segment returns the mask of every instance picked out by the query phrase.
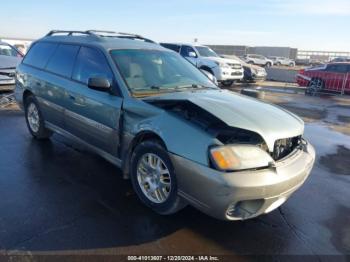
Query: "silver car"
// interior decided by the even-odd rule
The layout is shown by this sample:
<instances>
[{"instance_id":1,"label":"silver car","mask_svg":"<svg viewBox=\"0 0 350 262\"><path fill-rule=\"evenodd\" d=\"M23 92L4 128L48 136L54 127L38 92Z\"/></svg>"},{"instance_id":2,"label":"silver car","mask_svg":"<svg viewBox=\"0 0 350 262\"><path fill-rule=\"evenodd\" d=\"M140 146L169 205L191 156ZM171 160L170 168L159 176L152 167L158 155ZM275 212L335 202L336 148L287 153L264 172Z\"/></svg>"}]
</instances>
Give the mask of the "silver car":
<instances>
[{"instance_id":1,"label":"silver car","mask_svg":"<svg viewBox=\"0 0 350 262\"><path fill-rule=\"evenodd\" d=\"M228 91L220 89L199 70L180 55L138 35L93 31L54 31L34 43L17 69L15 97L24 110L27 126L33 137L39 140L49 138L54 132L80 142L120 168L125 179L130 179L137 195L144 204L160 214L172 214L189 204L214 217L226 220L240 220L252 218L272 211L284 203L306 180L313 166L315 155L314 148L303 138L304 124L299 117L279 107Z\"/></svg>"},{"instance_id":2,"label":"silver car","mask_svg":"<svg viewBox=\"0 0 350 262\"><path fill-rule=\"evenodd\" d=\"M23 55L14 47L4 42L0 42L0 91L3 90L13 90L15 86L15 78L14 80L16 66L21 62Z\"/></svg>"}]
</instances>

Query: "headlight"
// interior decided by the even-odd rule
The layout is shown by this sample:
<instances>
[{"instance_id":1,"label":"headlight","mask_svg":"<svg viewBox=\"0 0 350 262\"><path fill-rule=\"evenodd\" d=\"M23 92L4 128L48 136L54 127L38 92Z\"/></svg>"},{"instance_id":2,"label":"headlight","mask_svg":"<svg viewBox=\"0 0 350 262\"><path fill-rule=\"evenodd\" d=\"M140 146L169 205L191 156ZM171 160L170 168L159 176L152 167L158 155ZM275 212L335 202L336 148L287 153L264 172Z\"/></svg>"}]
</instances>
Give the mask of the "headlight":
<instances>
[{"instance_id":1,"label":"headlight","mask_svg":"<svg viewBox=\"0 0 350 262\"><path fill-rule=\"evenodd\" d=\"M218 169L226 171L230 170L232 171L250 169L256 168L267 167L274 162L270 155L268 153L257 146L249 145L228 145L226 146L221 146L210 149L210 154L211 158Z\"/></svg>"},{"instance_id":2,"label":"headlight","mask_svg":"<svg viewBox=\"0 0 350 262\"><path fill-rule=\"evenodd\" d=\"M220 62L215 61L215 62L219 67L226 68L230 68L230 66L228 64Z\"/></svg>"}]
</instances>

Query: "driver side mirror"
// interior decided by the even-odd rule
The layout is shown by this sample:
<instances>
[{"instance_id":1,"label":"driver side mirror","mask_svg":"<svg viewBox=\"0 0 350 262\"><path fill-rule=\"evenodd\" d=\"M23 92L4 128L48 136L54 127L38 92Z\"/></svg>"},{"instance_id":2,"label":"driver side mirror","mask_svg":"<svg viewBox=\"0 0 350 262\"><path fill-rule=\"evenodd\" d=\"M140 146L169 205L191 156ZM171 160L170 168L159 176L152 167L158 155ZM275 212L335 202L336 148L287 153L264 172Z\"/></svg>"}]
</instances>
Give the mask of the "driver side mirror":
<instances>
[{"instance_id":1,"label":"driver side mirror","mask_svg":"<svg viewBox=\"0 0 350 262\"><path fill-rule=\"evenodd\" d=\"M105 91L105 92L110 90L111 86L111 85L108 79L99 77L92 77L88 79L88 87L95 90L101 91Z\"/></svg>"},{"instance_id":2,"label":"driver side mirror","mask_svg":"<svg viewBox=\"0 0 350 262\"><path fill-rule=\"evenodd\" d=\"M200 70L201 72L206 75L206 77L216 85L218 86L218 83L216 77L212 74L205 70L201 69Z\"/></svg>"},{"instance_id":3,"label":"driver side mirror","mask_svg":"<svg viewBox=\"0 0 350 262\"><path fill-rule=\"evenodd\" d=\"M197 57L197 54L194 52L192 51L188 53L189 58L190 57L195 58Z\"/></svg>"}]
</instances>

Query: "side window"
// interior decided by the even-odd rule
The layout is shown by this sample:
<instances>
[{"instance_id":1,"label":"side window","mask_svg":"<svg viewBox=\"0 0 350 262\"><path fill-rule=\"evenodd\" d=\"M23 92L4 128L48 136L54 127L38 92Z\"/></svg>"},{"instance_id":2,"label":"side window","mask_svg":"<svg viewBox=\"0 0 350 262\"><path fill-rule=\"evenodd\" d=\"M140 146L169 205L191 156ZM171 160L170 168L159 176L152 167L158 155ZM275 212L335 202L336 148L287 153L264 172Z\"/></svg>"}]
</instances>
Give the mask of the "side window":
<instances>
[{"instance_id":1,"label":"side window","mask_svg":"<svg viewBox=\"0 0 350 262\"><path fill-rule=\"evenodd\" d=\"M332 65L328 65L326 70L330 72L341 73L346 73L347 71L347 65L343 64L339 64L339 65L334 64Z\"/></svg>"},{"instance_id":2,"label":"side window","mask_svg":"<svg viewBox=\"0 0 350 262\"><path fill-rule=\"evenodd\" d=\"M57 47L57 48L55 52L49 61L47 66L46 68L47 70L60 75L67 77L71 77L75 59L79 49L79 46L62 44Z\"/></svg>"},{"instance_id":3,"label":"side window","mask_svg":"<svg viewBox=\"0 0 350 262\"><path fill-rule=\"evenodd\" d=\"M57 44L51 43L47 43L41 42L43 43L37 43L32 46L27 54L24 59L23 63L43 69L54 52L57 46Z\"/></svg>"},{"instance_id":4,"label":"side window","mask_svg":"<svg viewBox=\"0 0 350 262\"><path fill-rule=\"evenodd\" d=\"M20 53L15 50L15 49L8 45L4 44L0 44L0 55L7 56L21 57Z\"/></svg>"},{"instance_id":5,"label":"side window","mask_svg":"<svg viewBox=\"0 0 350 262\"><path fill-rule=\"evenodd\" d=\"M346 73L347 71L347 65L345 64L341 64L336 66L336 71L339 73Z\"/></svg>"},{"instance_id":6,"label":"side window","mask_svg":"<svg viewBox=\"0 0 350 262\"><path fill-rule=\"evenodd\" d=\"M112 84L113 75L104 55L103 55L101 51L94 49L86 47L81 47L78 55L76 60L75 67L73 71L73 79L83 83L87 84L90 77L103 77L108 79Z\"/></svg>"},{"instance_id":7,"label":"side window","mask_svg":"<svg viewBox=\"0 0 350 262\"><path fill-rule=\"evenodd\" d=\"M180 49L180 46L179 45L171 44L160 44L164 47L170 49L178 53L179 53Z\"/></svg>"},{"instance_id":8,"label":"side window","mask_svg":"<svg viewBox=\"0 0 350 262\"><path fill-rule=\"evenodd\" d=\"M334 72L335 70L335 65L328 65L326 69L326 71L330 72Z\"/></svg>"},{"instance_id":9,"label":"side window","mask_svg":"<svg viewBox=\"0 0 350 262\"><path fill-rule=\"evenodd\" d=\"M195 51L192 47L188 46L182 46L181 48L181 52L180 54L185 57L190 57L190 52L196 53L195 52Z\"/></svg>"}]
</instances>

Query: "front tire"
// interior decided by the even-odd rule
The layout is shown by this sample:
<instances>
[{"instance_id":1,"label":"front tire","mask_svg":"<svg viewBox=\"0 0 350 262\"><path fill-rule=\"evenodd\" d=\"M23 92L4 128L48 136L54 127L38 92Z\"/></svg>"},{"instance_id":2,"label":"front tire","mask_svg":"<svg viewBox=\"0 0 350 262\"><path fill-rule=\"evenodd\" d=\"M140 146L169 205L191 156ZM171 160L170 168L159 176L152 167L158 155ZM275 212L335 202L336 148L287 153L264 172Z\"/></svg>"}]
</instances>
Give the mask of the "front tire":
<instances>
[{"instance_id":1,"label":"front tire","mask_svg":"<svg viewBox=\"0 0 350 262\"><path fill-rule=\"evenodd\" d=\"M156 212L163 215L167 215L175 213L184 207L185 205L184 201L178 196L176 175L170 158L167 152L158 140L148 140L150 141L145 141L136 146L131 158L130 174L133 187L139 199L147 206Z\"/></svg>"},{"instance_id":2,"label":"front tire","mask_svg":"<svg viewBox=\"0 0 350 262\"><path fill-rule=\"evenodd\" d=\"M268 61L265 65L265 67L269 68L270 67L273 65L269 62Z\"/></svg>"},{"instance_id":3,"label":"front tire","mask_svg":"<svg viewBox=\"0 0 350 262\"><path fill-rule=\"evenodd\" d=\"M222 81L222 85L225 87L231 87L234 81L230 80L225 80L227 81Z\"/></svg>"},{"instance_id":4,"label":"front tire","mask_svg":"<svg viewBox=\"0 0 350 262\"><path fill-rule=\"evenodd\" d=\"M324 81L322 79L318 78L313 78L308 85L308 86L305 92L306 95L310 95L314 96L315 95L319 92L320 92L324 89L325 85Z\"/></svg>"},{"instance_id":5,"label":"front tire","mask_svg":"<svg viewBox=\"0 0 350 262\"><path fill-rule=\"evenodd\" d=\"M25 117L27 126L30 132L33 137L40 140L43 139L48 139L52 134L52 132L45 127L45 122L37 101L34 96L31 95L25 99L24 103Z\"/></svg>"}]
</instances>

